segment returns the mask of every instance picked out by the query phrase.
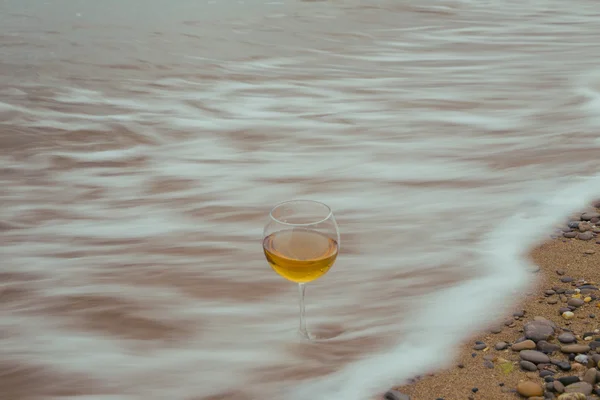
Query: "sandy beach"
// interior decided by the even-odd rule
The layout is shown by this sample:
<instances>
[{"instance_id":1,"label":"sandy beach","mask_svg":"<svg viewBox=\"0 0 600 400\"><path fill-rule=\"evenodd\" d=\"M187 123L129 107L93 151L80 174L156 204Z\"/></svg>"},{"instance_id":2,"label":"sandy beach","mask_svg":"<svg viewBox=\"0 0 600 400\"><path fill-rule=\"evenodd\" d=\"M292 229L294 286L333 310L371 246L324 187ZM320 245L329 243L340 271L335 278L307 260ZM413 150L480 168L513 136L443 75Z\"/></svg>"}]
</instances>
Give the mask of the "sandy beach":
<instances>
[{"instance_id":1,"label":"sandy beach","mask_svg":"<svg viewBox=\"0 0 600 400\"><path fill-rule=\"evenodd\" d=\"M600 240L597 217L591 220L597 222L580 221L581 213L572 218L566 226L559 227L551 239L531 252L531 258L539 268L531 272L537 275L536 285L530 292L516 295L525 297L512 315L507 315L502 323L486 332L476 335L462 348L453 368L415 379L415 383L398 388L386 394L388 399L399 400L416 400L435 399L439 400L480 399L490 400L528 397L517 393L517 388L543 391L539 398L559 398L562 391L586 392L592 390L593 394L583 393L589 398L599 398L600 366L600 293L597 288L600 283ZM539 337L513 349L514 344L529 337L531 333L525 327L534 332L545 325L549 326L547 338ZM581 353L563 352L566 345L583 345ZM523 356L543 359L545 354L550 361L523 362ZM569 385L555 383L561 378L567 383L577 380L575 390L569 390ZM570 314L562 315L561 310L571 305L573 316L569 319ZM591 213L599 213L599 208L587 210ZM586 399L585 395L568 399ZM521 348L535 353L521 353ZM557 365L560 361L569 363Z\"/></svg>"}]
</instances>

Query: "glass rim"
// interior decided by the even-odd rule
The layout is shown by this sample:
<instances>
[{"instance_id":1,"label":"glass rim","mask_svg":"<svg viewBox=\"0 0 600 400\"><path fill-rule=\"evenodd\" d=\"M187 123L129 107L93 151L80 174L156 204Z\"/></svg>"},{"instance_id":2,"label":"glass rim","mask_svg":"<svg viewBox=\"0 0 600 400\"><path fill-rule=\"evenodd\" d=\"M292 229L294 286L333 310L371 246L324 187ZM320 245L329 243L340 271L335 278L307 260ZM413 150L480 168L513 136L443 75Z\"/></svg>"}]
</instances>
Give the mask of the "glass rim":
<instances>
[{"instance_id":1,"label":"glass rim","mask_svg":"<svg viewBox=\"0 0 600 400\"><path fill-rule=\"evenodd\" d=\"M326 204L322 202L314 200L298 199L292 199L277 203L271 210L269 214L269 217L278 223L289 226L309 226L318 224L326 221L332 217L333 213L330 207ZM326 217L317 221L308 223L291 223L282 221L278 218L273 215L274 211L281 206L290 203L311 203L320 205L324 207L328 213Z\"/></svg>"}]
</instances>

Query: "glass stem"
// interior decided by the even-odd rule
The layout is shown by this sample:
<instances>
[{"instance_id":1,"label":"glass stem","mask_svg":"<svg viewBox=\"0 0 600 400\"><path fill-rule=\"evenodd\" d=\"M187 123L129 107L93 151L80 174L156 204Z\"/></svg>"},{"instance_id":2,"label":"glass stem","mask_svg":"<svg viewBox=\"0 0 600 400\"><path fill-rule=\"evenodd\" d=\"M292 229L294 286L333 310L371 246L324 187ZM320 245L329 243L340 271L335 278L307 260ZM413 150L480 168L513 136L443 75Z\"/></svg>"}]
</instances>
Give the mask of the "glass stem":
<instances>
[{"instance_id":1,"label":"glass stem","mask_svg":"<svg viewBox=\"0 0 600 400\"><path fill-rule=\"evenodd\" d=\"M305 300L304 302L305 294L305 283L299 283L299 299L300 313L299 330L299 334L304 338L309 340L309 335L306 327L305 316Z\"/></svg>"}]
</instances>

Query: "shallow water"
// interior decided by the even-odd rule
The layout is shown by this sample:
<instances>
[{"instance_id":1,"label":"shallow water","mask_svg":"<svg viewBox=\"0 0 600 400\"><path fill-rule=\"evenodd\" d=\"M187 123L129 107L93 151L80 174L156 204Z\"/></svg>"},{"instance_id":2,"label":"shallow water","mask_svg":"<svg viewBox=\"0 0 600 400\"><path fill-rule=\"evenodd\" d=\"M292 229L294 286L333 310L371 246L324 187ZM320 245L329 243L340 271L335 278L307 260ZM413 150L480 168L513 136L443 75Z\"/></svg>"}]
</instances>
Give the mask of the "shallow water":
<instances>
[{"instance_id":1,"label":"shallow water","mask_svg":"<svg viewBox=\"0 0 600 400\"><path fill-rule=\"evenodd\" d=\"M130 1L4 0L0 4L0 277L0 386L2 399L277 399L363 400L451 360L453 346L494 319L532 279L524 256L533 245L546 237L553 225L600 193L600 10L593 0L421 1ZM335 211L342 233L340 260L324 278L307 287L307 316L310 330L333 339L314 344L295 341L297 289L272 272L261 254L262 229L271 205L290 198L310 198L328 203Z\"/></svg>"}]
</instances>

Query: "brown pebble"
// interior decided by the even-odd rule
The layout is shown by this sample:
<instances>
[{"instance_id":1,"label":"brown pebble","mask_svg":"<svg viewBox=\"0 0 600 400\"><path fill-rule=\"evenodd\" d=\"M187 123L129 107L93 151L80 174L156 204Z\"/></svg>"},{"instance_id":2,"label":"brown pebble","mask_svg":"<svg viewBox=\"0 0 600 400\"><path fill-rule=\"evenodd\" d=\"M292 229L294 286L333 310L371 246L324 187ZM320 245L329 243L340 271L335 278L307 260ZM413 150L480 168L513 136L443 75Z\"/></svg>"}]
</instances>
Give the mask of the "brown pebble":
<instances>
[{"instance_id":1,"label":"brown pebble","mask_svg":"<svg viewBox=\"0 0 600 400\"><path fill-rule=\"evenodd\" d=\"M560 276L564 275L566 273L565 270L561 269L557 270L556 269L556 273Z\"/></svg>"},{"instance_id":2,"label":"brown pebble","mask_svg":"<svg viewBox=\"0 0 600 400\"><path fill-rule=\"evenodd\" d=\"M525 381L519 383L516 388L518 393L523 396L528 398L536 396L543 396L544 392L543 387L537 383L532 381Z\"/></svg>"},{"instance_id":3,"label":"brown pebble","mask_svg":"<svg viewBox=\"0 0 600 400\"><path fill-rule=\"evenodd\" d=\"M560 382L560 381L556 380L554 382L554 390L558 393L563 393L565 389L564 385Z\"/></svg>"},{"instance_id":4,"label":"brown pebble","mask_svg":"<svg viewBox=\"0 0 600 400\"><path fill-rule=\"evenodd\" d=\"M595 369L591 368L587 370L582 379L583 381L593 385L596 383L597 376L597 372Z\"/></svg>"},{"instance_id":5,"label":"brown pebble","mask_svg":"<svg viewBox=\"0 0 600 400\"><path fill-rule=\"evenodd\" d=\"M513 344L511 348L513 351L532 350L536 349L536 344L534 341L530 340L526 340L521 342Z\"/></svg>"},{"instance_id":6,"label":"brown pebble","mask_svg":"<svg viewBox=\"0 0 600 400\"><path fill-rule=\"evenodd\" d=\"M584 253L584 254L591 255L595 254L595 251L593 250L586 250Z\"/></svg>"}]
</instances>

